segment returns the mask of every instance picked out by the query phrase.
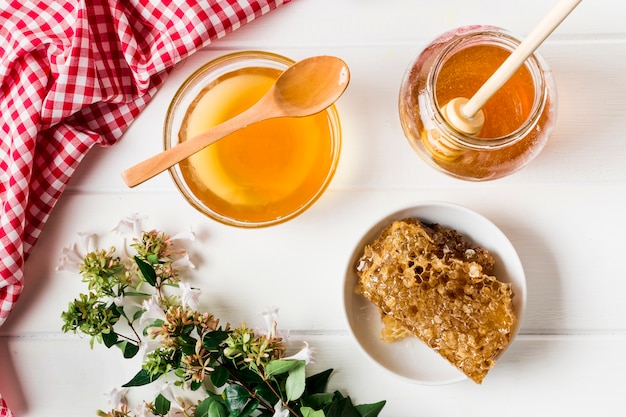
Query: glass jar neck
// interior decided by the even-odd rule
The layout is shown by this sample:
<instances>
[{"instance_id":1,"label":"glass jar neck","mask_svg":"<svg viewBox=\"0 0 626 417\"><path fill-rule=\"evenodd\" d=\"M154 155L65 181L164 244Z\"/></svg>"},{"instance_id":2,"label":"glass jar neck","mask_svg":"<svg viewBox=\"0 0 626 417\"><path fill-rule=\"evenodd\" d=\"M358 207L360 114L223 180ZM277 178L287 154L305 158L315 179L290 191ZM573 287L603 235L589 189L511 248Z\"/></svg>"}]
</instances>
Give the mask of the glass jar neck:
<instances>
[{"instance_id":1,"label":"glass jar neck","mask_svg":"<svg viewBox=\"0 0 626 417\"><path fill-rule=\"evenodd\" d=\"M482 27L472 32L466 33L453 40L444 48L440 52L429 72L426 81L427 102L432 119L437 125L443 136L454 145L464 148L486 150L493 150L512 145L522 139L535 128L545 108L548 96L543 66L540 57L534 54L527 59L524 65L531 77L534 90L534 96L528 115L518 128L507 134L495 137L483 138L468 135L458 130L448 123L442 114L441 107L447 103L439 103L436 95L437 83L442 69L446 62L454 55L467 48L480 45L497 47L511 52L521 43L506 31L493 27Z\"/></svg>"}]
</instances>

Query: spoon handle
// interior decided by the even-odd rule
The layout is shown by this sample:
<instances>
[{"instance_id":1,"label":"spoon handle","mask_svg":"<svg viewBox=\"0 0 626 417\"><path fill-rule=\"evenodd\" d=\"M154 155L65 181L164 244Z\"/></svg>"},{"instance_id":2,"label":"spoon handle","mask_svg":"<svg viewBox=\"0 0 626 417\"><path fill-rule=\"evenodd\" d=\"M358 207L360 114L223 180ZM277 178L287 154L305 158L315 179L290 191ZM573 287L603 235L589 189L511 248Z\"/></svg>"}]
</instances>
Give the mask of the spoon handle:
<instances>
[{"instance_id":1,"label":"spoon handle","mask_svg":"<svg viewBox=\"0 0 626 417\"><path fill-rule=\"evenodd\" d=\"M281 116L275 111L275 107L263 100L261 100L247 110L232 118L212 128L207 131L180 143L137 164L123 171L122 178L129 187L134 187L144 182L228 135L247 126L260 121Z\"/></svg>"},{"instance_id":2,"label":"spoon handle","mask_svg":"<svg viewBox=\"0 0 626 417\"><path fill-rule=\"evenodd\" d=\"M544 41L573 10L583 0L561 0L544 18L519 45L507 59L463 107L463 112L466 117L470 119L476 115L494 93L500 89L525 61Z\"/></svg>"}]
</instances>

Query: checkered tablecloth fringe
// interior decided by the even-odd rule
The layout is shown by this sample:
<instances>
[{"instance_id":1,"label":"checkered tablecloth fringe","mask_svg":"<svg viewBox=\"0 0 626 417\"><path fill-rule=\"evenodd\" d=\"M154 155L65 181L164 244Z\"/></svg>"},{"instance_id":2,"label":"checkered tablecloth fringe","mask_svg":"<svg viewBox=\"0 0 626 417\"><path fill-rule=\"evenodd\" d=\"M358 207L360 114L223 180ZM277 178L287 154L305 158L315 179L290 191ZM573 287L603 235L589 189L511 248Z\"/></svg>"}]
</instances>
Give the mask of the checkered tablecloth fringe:
<instances>
[{"instance_id":1,"label":"checkered tablecloth fringe","mask_svg":"<svg viewBox=\"0 0 626 417\"><path fill-rule=\"evenodd\" d=\"M175 0L167 3L157 0L102 0L90 1L67 0L63 1L7 1L0 5L0 264L0 326L7 319L24 286L23 267L53 208L81 159L95 145L109 146L115 143L156 92L173 66L197 50L290 0ZM11 415L0 395L0 417Z\"/></svg>"}]
</instances>

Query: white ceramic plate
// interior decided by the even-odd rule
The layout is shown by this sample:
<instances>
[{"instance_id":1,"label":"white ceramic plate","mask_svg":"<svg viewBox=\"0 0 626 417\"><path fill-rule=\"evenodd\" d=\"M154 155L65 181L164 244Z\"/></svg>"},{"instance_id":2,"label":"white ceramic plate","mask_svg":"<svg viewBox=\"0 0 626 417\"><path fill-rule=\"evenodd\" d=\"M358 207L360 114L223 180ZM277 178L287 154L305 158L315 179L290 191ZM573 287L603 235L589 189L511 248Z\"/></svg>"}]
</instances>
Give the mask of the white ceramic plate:
<instances>
[{"instance_id":1,"label":"white ceramic plate","mask_svg":"<svg viewBox=\"0 0 626 417\"><path fill-rule=\"evenodd\" d=\"M350 330L360 347L368 357L397 377L410 382L428 385L441 385L467 380L466 376L438 354L416 338L409 338L393 343L385 343L380 340L380 330L382 326L377 308L362 296L353 292L358 280L353 267L361 255L364 246L374 240L386 226L395 220L409 217L418 219L426 223L437 223L443 226L457 230L466 239L488 250L496 260L494 275L501 281L511 283L515 294L514 305L518 321L512 335L511 343L517 334L523 318L526 302L526 279L521 262L513 246L506 236L490 221L476 212L454 204L443 202L425 202L412 207L390 214L371 227L357 243L347 266L344 287L344 308Z\"/></svg>"}]
</instances>

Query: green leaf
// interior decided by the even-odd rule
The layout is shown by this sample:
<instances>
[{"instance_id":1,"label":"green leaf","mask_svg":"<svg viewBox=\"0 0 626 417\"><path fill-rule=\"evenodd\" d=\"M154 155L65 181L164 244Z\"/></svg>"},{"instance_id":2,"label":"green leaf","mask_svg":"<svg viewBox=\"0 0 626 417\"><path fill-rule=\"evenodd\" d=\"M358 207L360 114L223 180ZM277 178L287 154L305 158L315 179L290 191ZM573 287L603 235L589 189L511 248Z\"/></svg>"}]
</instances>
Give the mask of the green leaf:
<instances>
[{"instance_id":1,"label":"green leaf","mask_svg":"<svg viewBox=\"0 0 626 417\"><path fill-rule=\"evenodd\" d=\"M302 417L325 417L325 413L321 410L317 410L317 411L312 408L308 407L301 407L300 412L302 413Z\"/></svg>"},{"instance_id":2,"label":"green leaf","mask_svg":"<svg viewBox=\"0 0 626 417\"><path fill-rule=\"evenodd\" d=\"M250 397L249 393L241 385L231 384L226 387L223 393L223 398L224 398L226 407L231 414L237 417L244 408Z\"/></svg>"},{"instance_id":3,"label":"green leaf","mask_svg":"<svg viewBox=\"0 0 626 417\"><path fill-rule=\"evenodd\" d=\"M125 291L124 294L125 298L126 296L141 297L149 297L152 295L147 293L135 291Z\"/></svg>"},{"instance_id":4,"label":"green leaf","mask_svg":"<svg viewBox=\"0 0 626 417\"><path fill-rule=\"evenodd\" d=\"M345 398L343 394L340 391L336 390L333 394L335 400L337 400L337 401Z\"/></svg>"},{"instance_id":5,"label":"green leaf","mask_svg":"<svg viewBox=\"0 0 626 417\"><path fill-rule=\"evenodd\" d=\"M339 398L334 401L327 410L326 417L361 417L359 413L352 403L349 397L345 397L339 396Z\"/></svg>"},{"instance_id":6,"label":"green leaf","mask_svg":"<svg viewBox=\"0 0 626 417\"><path fill-rule=\"evenodd\" d=\"M145 310L141 309L134 312L133 317L132 322L133 322L141 318L141 317L145 312Z\"/></svg>"},{"instance_id":7,"label":"green leaf","mask_svg":"<svg viewBox=\"0 0 626 417\"><path fill-rule=\"evenodd\" d=\"M286 392L288 401L293 401L301 397L304 392L305 388L305 367L306 365L304 361L297 361L297 365L289 371L289 375L286 381Z\"/></svg>"},{"instance_id":8,"label":"green leaf","mask_svg":"<svg viewBox=\"0 0 626 417\"><path fill-rule=\"evenodd\" d=\"M139 350L139 346L131 342L127 341L123 341L117 344L117 346L122 350L124 358L128 359L133 357L137 354Z\"/></svg>"},{"instance_id":9,"label":"green leaf","mask_svg":"<svg viewBox=\"0 0 626 417\"><path fill-rule=\"evenodd\" d=\"M294 368L299 361L287 360L272 360L266 367L266 375L269 376L279 375L287 372Z\"/></svg>"},{"instance_id":10,"label":"green leaf","mask_svg":"<svg viewBox=\"0 0 626 417\"><path fill-rule=\"evenodd\" d=\"M203 347L208 350L218 350L222 342L229 336L230 332L220 329L213 331L206 334L203 339Z\"/></svg>"},{"instance_id":11,"label":"green leaf","mask_svg":"<svg viewBox=\"0 0 626 417\"><path fill-rule=\"evenodd\" d=\"M330 376L334 369L330 369L308 377L306 380L306 391L308 395L316 394L321 393L325 393L326 391L328 380Z\"/></svg>"},{"instance_id":12,"label":"green leaf","mask_svg":"<svg viewBox=\"0 0 626 417\"><path fill-rule=\"evenodd\" d=\"M107 348L109 348L116 344L118 340L118 334L115 332L111 331L107 333L102 333L102 338L103 342Z\"/></svg>"},{"instance_id":13,"label":"green leaf","mask_svg":"<svg viewBox=\"0 0 626 417\"><path fill-rule=\"evenodd\" d=\"M171 406L171 402L166 398L163 395L159 394L156 398L154 402L154 406L156 413L156 414L166 416L169 411Z\"/></svg>"},{"instance_id":14,"label":"green leaf","mask_svg":"<svg viewBox=\"0 0 626 417\"><path fill-rule=\"evenodd\" d=\"M239 417L245 417L249 416L253 413L255 412L259 405L259 401L257 400L250 400L246 405L239 415Z\"/></svg>"},{"instance_id":15,"label":"green leaf","mask_svg":"<svg viewBox=\"0 0 626 417\"><path fill-rule=\"evenodd\" d=\"M369 404L365 404L357 405L356 408L359 413L361 417L377 417L385 405L387 401L380 401L380 402Z\"/></svg>"},{"instance_id":16,"label":"green leaf","mask_svg":"<svg viewBox=\"0 0 626 417\"><path fill-rule=\"evenodd\" d=\"M255 394L264 401L270 404L275 404L278 402L279 398L273 390L265 383L262 383L257 386L255 390Z\"/></svg>"},{"instance_id":17,"label":"green leaf","mask_svg":"<svg viewBox=\"0 0 626 417\"><path fill-rule=\"evenodd\" d=\"M216 400L212 397L208 397L201 401L198 405L194 413L194 417L207 417L209 414L209 405Z\"/></svg>"},{"instance_id":18,"label":"green leaf","mask_svg":"<svg viewBox=\"0 0 626 417\"><path fill-rule=\"evenodd\" d=\"M194 324L191 324L184 326L181 333L184 335L188 336L195 327L195 325ZM191 339L195 342L197 340L193 339Z\"/></svg>"},{"instance_id":19,"label":"green leaf","mask_svg":"<svg viewBox=\"0 0 626 417\"><path fill-rule=\"evenodd\" d=\"M227 410L225 406L222 404L218 402L214 402L210 404L208 417L228 417L229 415Z\"/></svg>"},{"instance_id":20,"label":"green leaf","mask_svg":"<svg viewBox=\"0 0 626 417\"><path fill-rule=\"evenodd\" d=\"M227 382L229 375L228 369L223 366L219 366L214 368L214 369L210 374L211 383L217 388L221 387Z\"/></svg>"},{"instance_id":21,"label":"green leaf","mask_svg":"<svg viewBox=\"0 0 626 417\"><path fill-rule=\"evenodd\" d=\"M162 374L158 373L153 375L152 376L148 370L142 369L128 382L121 387L133 387L146 385L158 379Z\"/></svg>"},{"instance_id":22,"label":"green leaf","mask_svg":"<svg viewBox=\"0 0 626 417\"><path fill-rule=\"evenodd\" d=\"M332 402L334 397L334 393L328 393L319 393L311 395L308 395L303 398L303 404L310 407L314 409L321 409Z\"/></svg>"},{"instance_id":23,"label":"green leaf","mask_svg":"<svg viewBox=\"0 0 626 417\"><path fill-rule=\"evenodd\" d=\"M233 376L233 378L248 386L255 384L258 384L264 382L260 375L248 369L241 369L237 368L234 364L229 364L228 368ZM225 367L228 364L224 364Z\"/></svg>"},{"instance_id":24,"label":"green leaf","mask_svg":"<svg viewBox=\"0 0 626 417\"><path fill-rule=\"evenodd\" d=\"M148 284L154 287L156 284L157 277L154 268L148 263L144 261L137 256L135 256L134 259L141 273Z\"/></svg>"},{"instance_id":25,"label":"green leaf","mask_svg":"<svg viewBox=\"0 0 626 417\"><path fill-rule=\"evenodd\" d=\"M194 417L228 417L228 412L226 408L220 401L220 397L215 395L209 392L210 396L206 398L198 405L194 414Z\"/></svg>"}]
</instances>

